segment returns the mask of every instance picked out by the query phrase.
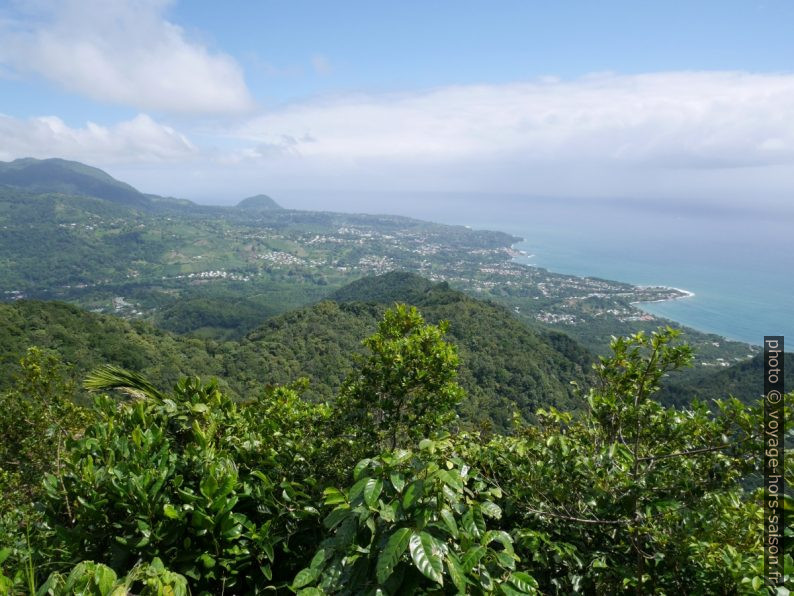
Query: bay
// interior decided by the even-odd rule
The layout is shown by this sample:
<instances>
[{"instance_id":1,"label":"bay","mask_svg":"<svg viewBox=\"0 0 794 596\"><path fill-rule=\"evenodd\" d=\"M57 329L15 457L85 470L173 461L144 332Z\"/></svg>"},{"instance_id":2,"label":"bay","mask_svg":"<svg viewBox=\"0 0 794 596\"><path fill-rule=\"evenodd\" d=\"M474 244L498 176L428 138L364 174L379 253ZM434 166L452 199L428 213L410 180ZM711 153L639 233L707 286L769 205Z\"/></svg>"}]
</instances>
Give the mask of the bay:
<instances>
[{"instance_id":1,"label":"bay","mask_svg":"<svg viewBox=\"0 0 794 596\"><path fill-rule=\"evenodd\" d=\"M371 193L357 192L318 196L314 193L290 193L285 204L308 208L375 213L393 213L439 222L507 232L525 239L515 246L528 254L519 261L561 273L623 281L639 285L662 285L680 288L695 293L691 298L641 305L644 310L698 329L754 344L762 344L764 334L794 337L794 211L758 201L727 205L717 201L673 201L539 198L516 195L492 195L485 193Z\"/></svg>"}]
</instances>

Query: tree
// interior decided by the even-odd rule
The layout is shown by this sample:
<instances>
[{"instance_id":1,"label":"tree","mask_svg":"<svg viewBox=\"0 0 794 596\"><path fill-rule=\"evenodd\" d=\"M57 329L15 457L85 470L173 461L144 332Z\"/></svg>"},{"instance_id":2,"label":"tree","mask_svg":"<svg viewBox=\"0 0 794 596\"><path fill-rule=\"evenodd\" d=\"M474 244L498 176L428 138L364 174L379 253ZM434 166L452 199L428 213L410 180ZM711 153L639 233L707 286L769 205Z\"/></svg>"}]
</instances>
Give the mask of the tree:
<instances>
[{"instance_id":1,"label":"tree","mask_svg":"<svg viewBox=\"0 0 794 596\"><path fill-rule=\"evenodd\" d=\"M598 381L587 395L588 410L578 417L552 409L538 412L538 425L521 427L515 437L495 437L486 445L470 444L464 456L482 469L483 475L505 492L505 524L512 529L518 555L533 562L527 569L537 578L543 591L566 593L735 593L762 582L762 509L759 491L746 493L743 486L760 465L762 421L761 406L749 407L732 398L712 404L693 403L689 409L666 408L652 398L666 374L688 364L692 354L688 346L675 344L678 333L668 327L649 335L641 333L611 341L613 353L594 366Z\"/></svg>"},{"instance_id":2,"label":"tree","mask_svg":"<svg viewBox=\"0 0 794 596\"><path fill-rule=\"evenodd\" d=\"M318 596L322 594L499 594L510 596L536 593L537 583L532 576L521 570L521 561L514 551L512 538L508 532L495 528L503 511L496 502L503 495L498 488L484 480L478 472L461 459L451 438L439 436L437 440L423 439L417 451L398 449L359 462L355 467L352 487L343 490L328 488L325 492L325 504L333 508L323 520L328 536L320 545L309 565L297 574L291 587L301 596Z\"/></svg>"},{"instance_id":3,"label":"tree","mask_svg":"<svg viewBox=\"0 0 794 596\"><path fill-rule=\"evenodd\" d=\"M19 502L32 499L39 489L41 477L52 470L59 477L66 440L82 428L86 421L86 411L74 403L76 391L70 369L64 365L55 353L32 346L20 361L21 371L10 390L0 395L0 438L0 485L7 482L6 491L2 491Z\"/></svg>"},{"instance_id":4,"label":"tree","mask_svg":"<svg viewBox=\"0 0 794 596\"><path fill-rule=\"evenodd\" d=\"M342 387L337 405L339 415L348 432L368 442L392 449L415 441L446 425L455 418L455 407L463 398L463 389L456 383L458 362L457 351L454 345L447 343L443 338L448 329L448 323L443 321L437 325L426 324L416 308L398 304L394 308L386 311L376 333L363 342L370 353L357 372L348 377Z\"/></svg>"},{"instance_id":5,"label":"tree","mask_svg":"<svg viewBox=\"0 0 794 596\"><path fill-rule=\"evenodd\" d=\"M95 422L87 426L82 436L68 442L61 477L45 476L43 506L48 526L55 531L58 542L46 535L38 551L51 559L71 564L88 560L111 567L115 572L124 573L138 561L161 559L169 570L187 577L194 589L216 593L260 590L287 580L301 564L300 553L316 545L316 510L313 506L319 495L307 464L313 453L312 423L325 415L323 407L302 403L292 388L277 387L265 392L262 398L239 404L220 391L216 382L203 383L198 379L183 378L169 394L159 390L140 376L111 366L95 372L85 383L94 390L120 389L132 397L120 403L104 395L95 399ZM58 545L57 556L48 550Z\"/></svg>"}]
</instances>

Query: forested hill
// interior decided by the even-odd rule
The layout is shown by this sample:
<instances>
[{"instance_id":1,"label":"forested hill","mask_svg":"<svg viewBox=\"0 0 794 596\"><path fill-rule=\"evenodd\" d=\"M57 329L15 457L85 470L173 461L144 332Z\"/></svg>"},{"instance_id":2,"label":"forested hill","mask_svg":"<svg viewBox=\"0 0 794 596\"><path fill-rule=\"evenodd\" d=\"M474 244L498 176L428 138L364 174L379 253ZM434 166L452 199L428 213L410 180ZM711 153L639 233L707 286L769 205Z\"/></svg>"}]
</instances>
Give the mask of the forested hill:
<instances>
[{"instance_id":1,"label":"forested hill","mask_svg":"<svg viewBox=\"0 0 794 596\"><path fill-rule=\"evenodd\" d=\"M700 369L686 376L685 380L673 378L664 383L657 397L664 403L688 406L694 398L709 401L713 399L724 398L730 395L749 403L762 396L764 375L763 354L758 354L749 360L716 370L712 369ZM784 360L784 386L787 390L794 387L794 354L786 352Z\"/></svg>"},{"instance_id":2,"label":"forested hill","mask_svg":"<svg viewBox=\"0 0 794 596\"><path fill-rule=\"evenodd\" d=\"M238 397L257 395L265 385L289 383L305 375L311 382L306 396L316 400L333 398L342 381L355 365L354 355L362 352L361 341L373 333L384 310L398 300L416 305L428 321L450 320L449 339L458 346L461 359L460 380L468 394L460 413L473 424L490 420L499 428L506 427L514 409L529 418L538 407L576 408L578 404L569 381L583 382L593 357L567 336L557 332L532 330L500 305L475 300L442 284L434 284L414 275L394 273L358 281L327 300L271 318L240 341L222 342L192 338L166 332L147 324L89 312L66 304L24 300L0 306L0 365L9 372L31 344L55 350L75 366L75 375L80 377L99 364L112 363L144 374L162 387L174 383L180 375L215 376ZM0 382L9 383L9 374Z\"/></svg>"},{"instance_id":3,"label":"forested hill","mask_svg":"<svg viewBox=\"0 0 794 596\"><path fill-rule=\"evenodd\" d=\"M259 194L242 200L236 206L237 209L242 209L252 211L283 209L275 200L268 196L263 194Z\"/></svg>"},{"instance_id":4,"label":"forested hill","mask_svg":"<svg viewBox=\"0 0 794 596\"><path fill-rule=\"evenodd\" d=\"M135 188L110 176L102 170L77 162L54 158L42 160L25 158L9 162L0 162L0 184L35 193L58 193L70 195L95 197L130 207L142 207L149 204L149 200Z\"/></svg>"}]
</instances>

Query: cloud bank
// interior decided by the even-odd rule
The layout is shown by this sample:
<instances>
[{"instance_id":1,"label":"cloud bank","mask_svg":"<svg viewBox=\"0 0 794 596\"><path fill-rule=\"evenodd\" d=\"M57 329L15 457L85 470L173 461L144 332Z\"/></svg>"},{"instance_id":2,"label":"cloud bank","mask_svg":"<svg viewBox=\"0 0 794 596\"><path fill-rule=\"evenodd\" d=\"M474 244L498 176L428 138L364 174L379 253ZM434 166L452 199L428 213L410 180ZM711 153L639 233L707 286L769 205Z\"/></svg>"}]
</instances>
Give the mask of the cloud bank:
<instances>
[{"instance_id":1,"label":"cloud bank","mask_svg":"<svg viewBox=\"0 0 794 596\"><path fill-rule=\"evenodd\" d=\"M231 196L282 188L325 189L490 191L562 196L736 197L743 200L760 196L790 197L794 189L794 74L757 74L742 72L665 72L635 75L599 74L572 80L549 79L499 85L452 86L398 94L352 94L310 99L275 109L193 126L186 119L180 133L145 116L113 126L70 129L56 119L0 120L7 156L45 153L78 159L97 154L96 163L122 163L128 147L134 163L131 181L148 189L210 200L213 194Z\"/></svg>"},{"instance_id":2,"label":"cloud bank","mask_svg":"<svg viewBox=\"0 0 794 596\"><path fill-rule=\"evenodd\" d=\"M61 157L101 165L117 163L184 163L197 155L197 149L186 137L169 127L158 123L146 115L139 115L130 120L121 122L111 127L106 127L90 122L81 128L71 128L55 115L22 120L0 114L0 138L4 139L0 147L0 159L7 160L25 156L42 158Z\"/></svg>"},{"instance_id":3,"label":"cloud bank","mask_svg":"<svg viewBox=\"0 0 794 596\"><path fill-rule=\"evenodd\" d=\"M345 97L299 104L246 122L235 131L242 138L266 144L283 144L283 139L295 139L290 151L308 158L414 161L418 163L505 159L531 164L578 163L685 168L724 168L789 163L794 159L794 75L758 75L736 72L682 72L631 76L595 75L572 81L552 80L502 85L449 87L402 95Z\"/></svg>"},{"instance_id":4,"label":"cloud bank","mask_svg":"<svg viewBox=\"0 0 794 596\"><path fill-rule=\"evenodd\" d=\"M225 54L211 51L203 45L187 38L183 29L165 19L163 14L169 2L162 0L37 0L17 4L18 10L0 23L0 63L20 73L35 73L71 91L96 100L147 110L194 113L214 113L237 112L251 108L253 104L240 67L233 58Z\"/></svg>"}]
</instances>

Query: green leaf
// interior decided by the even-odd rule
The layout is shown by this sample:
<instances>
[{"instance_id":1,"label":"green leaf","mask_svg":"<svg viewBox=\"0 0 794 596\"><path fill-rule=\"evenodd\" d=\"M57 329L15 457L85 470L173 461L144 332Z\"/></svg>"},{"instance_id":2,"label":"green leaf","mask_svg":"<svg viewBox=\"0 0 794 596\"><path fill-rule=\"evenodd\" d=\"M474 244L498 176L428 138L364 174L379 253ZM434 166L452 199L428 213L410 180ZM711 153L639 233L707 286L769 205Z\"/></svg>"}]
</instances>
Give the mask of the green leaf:
<instances>
[{"instance_id":1,"label":"green leaf","mask_svg":"<svg viewBox=\"0 0 794 596\"><path fill-rule=\"evenodd\" d=\"M488 550L482 546L478 545L471 548L465 553L461 562L464 572L468 573L477 566L479 562Z\"/></svg>"},{"instance_id":2,"label":"green leaf","mask_svg":"<svg viewBox=\"0 0 794 596\"><path fill-rule=\"evenodd\" d=\"M607 568L608 566L605 555L601 557L593 560L591 564L591 568Z\"/></svg>"},{"instance_id":3,"label":"green leaf","mask_svg":"<svg viewBox=\"0 0 794 596\"><path fill-rule=\"evenodd\" d=\"M336 488L329 487L323 491L324 497L324 501L325 505L337 505L346 502L346 498L343 492Z\"/></svg>"},{"instance_id":4,"label":"green leaf","mask_svg":"<svg viewBox=\"0 0 794 596\"><path fill-rule=\"evenodd\" d=\"M446 557L447 563L447 568L451 579L460 594L464 594L468 591L466 587L468 583L463 569L460 560L453 551L448 552Z\"/></svg>"},{"instance_id":5,"label":"green leaf","mask_svg":"<svg viewBox=\"0 0 794 596\"><path fill-rule=\"evenodd\" d=\"M213 568L216 564L216 560L212 556L207 553L202 553L197 559L202 563L205 568L209 569Z\"/></svg>"},{"instance_id":6,"label":"green leaf","mask_svg":"<svg viewBox=\"0 0 794 596\"><path fill-rule=\"evenodd\" d=\"M354 483L349 492L349 499L351 503L356 502L357 498L363 494L363 490L369 478L361 478Z\"/></svg>"},{"instance_id":7,"label":"green leaf","mask_svg":"<svg viewBox=\"0 0 794 596\"><path fill-rule=\"evenodd\" d=\"M315 568L310 568L303 569L297 573L291 587L294 590L301 588L315 581L320 572Z\"/></svg>"},{"instance_id":8,"label":"green leaf","mask_svg":"<svg viewBox=\"0 0 794 596\"><path fill-rule=\"evenodd\" d=\"M410 509L423 494L424 485L423 481L419 480L411 483L406 490L402 500L403 509Z\"/></svg>"},{"instance_id":9,"label":"green leaf","mask_svg":"<svg viewBox=\"0 0 794 596\"><path fill-rule=\"evenodd\" d=\"M406 483L403 475L393 471L390 475L390 480L393 486L397 492L402 492L403 489Z\"/></svg>"},{"instance_id":10,"label":"green leaf","mask_svg":"<svg viewBox=\"0 0 794 596\"><path fill-rule=\"evenodd\" d=\"M179 519L180 517L178 510L170 503L163 504L163 511L165 516L170 519Z\"/></svg>"},{"instance_id":11,"label":"green leaf","mask_svg":"<svg viewBox=\"0 0 794 596\"><path fill-rule=\"evenodd\" d=\"M480 506L483 513L488 516L495 519L500 519L501 517L502 511L500 507L494 503L490 501L483 501Z\"/></svg>"},{"instance_id":12,"label":"green leaf","mask_svg":"<svg viewBox=\"0 0 794 596\"><path fill-rule=\"evenodd\" d=\"M460 490L463 488L463 484L462 480L459 475L450 472L446 470L440 470L438 473L439 478L447 485L456 490Z\"/></svg>"},{"instance_id":13,"label":"green leaf","mask_svg":"<svg viewBox=\"0 0 794 596\"><path fill-rule=\"evenodd\" d=\"M371 462L371 459L367 458L362 460L358 462L354 468L354 472L353 474L354 480L358 480L362 473Z\"/></svg>"},{"instance_id":14,"label":"green leaf","mask_svg":"<svg viewBox=\"0 0 794 596\"><path fill-rule=\"evenodd\" d=\"M376 570L378 582L382 584L386 582L393 571L400 558L406 549L408 545L411 534L411 528L399 528L390 536L384 548L380 554L376 566Z\"/></svg>"},{"instance_id":15,"label":"green leaf","mask_svg":"<svg viewBox=\"0 0 794 596\"><path fill-rule=\"evenodd\" d=\"M369 478L364 487L364 499L367 505L371 507L375 507L383 487L383 483L381 479L377 478Z\"/></svg>"},{"instance_id":16,"label":"green leaf","mask_svg":"<svg viewBox=\"0 0 794 596\"><path fill-rule=\"evenodd\" d=\"M332 556L332 552L330 552L324 548L320 548L315 554L310 563L310 568L315 569L319 571L325 564L326 561Z\"/></svg>"},{"instance_id":17,"label":"green leaf","mask_svg":"<svg viewBox=\"0 0 794 596\"><path fill-rule=\"evenodd\" d=\"M482 537L485 531L485 523L479 507L473 506L462 517L461 522L465 531L473 537L478 539Z\"/></svg>"},{"instance_id":18,"label":"green leaf","mask_svg":"<svg viewBox=\"0 0 794 596\"><path fill-rule=\"evenodd\" d=\"M384 521L389 522L394 522L396 519L396 511L399 506L395 501L389 504L385 504L380 508L379 512L380 516Z\"/></svg>"},{"instance_id":19,"label":"green leaf","mask_svg":"<svg viewBox=\"0 0 794 596\"><path fill-rule=\"evenodd\" d=\"M512 538L508 533L502 530L490 530L485 533L480 543L484 546L488 546L491 542L495 541L499 543L504 547L504 551L510 555L513 555L514 551Z\"/></svg>"},{"instance_id":20,"label":"green leaf","mask_svg":"<svg viewBox=\"0 0 794 596\"><path fill-rule=\"evenodd\" d=\"M440 553L436 552L434 546L434 539L426 532L422 531L418 533L415 531L410 535L409 545L411 556L416 567L423 575L441 585L443 585L443 564Z\"/></svg>"},{"instance_id":21,"label":"green leaf","mask_svg":"<svg viewBox=\"0 0 794 596\"><path fill-rule=\"evenodd\" d=\"M440 511L440 516L449 530L453 537L458 538L459 532L455 518L451 510L445 508Z\"/></svg>"},{"instance_id":22,"label":"green leaf","mask_svg":"<svg viewBox=\"0 0 794 596\"><path fill-rule=\"evenodd\" d=\"M200 491L206 498L210 499L214 496L218 488L217 480L213 474L209 473L203 477L200 483Z\"/></svg>"},{"instance_id":23,"label":"green leaf","mask_svg":"<svg viewBox=\"0 0 794 596\"><path fill-rule=\"evenodd\" d=\"M94 574L94 582L96 586L101 594L106 594L110 592L117 580L117 575L112 569L102 564L97 564Z\"/></svg>"},{"instance_id":24,"label":"green leaf","mask_svg":"<svg viewBox=\"0 0 794 596\"><path fill-rule=\"evenodd\" d=\"M349 515L350 509L346 507L338 507L327 515L324 521L325 527L330 530L337 526L341 522Z\"/></svg>"}]
</instances>

